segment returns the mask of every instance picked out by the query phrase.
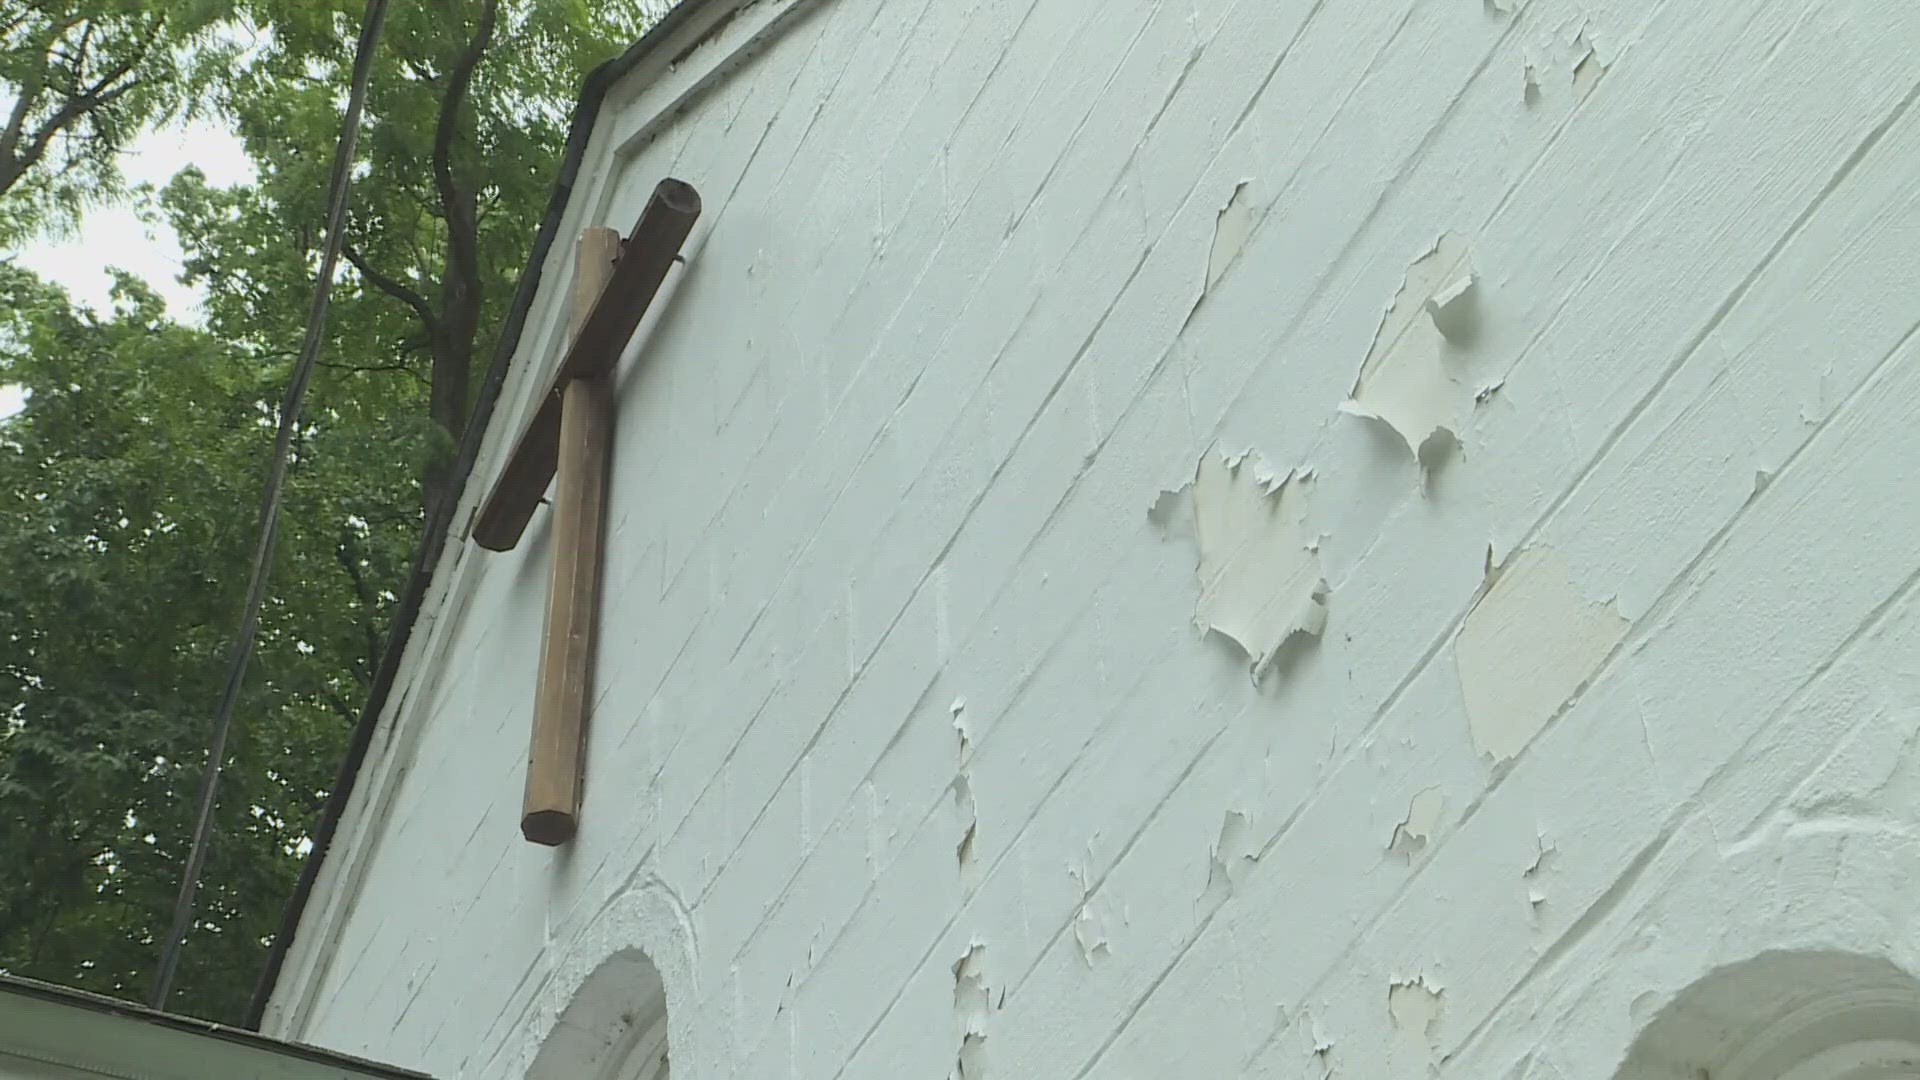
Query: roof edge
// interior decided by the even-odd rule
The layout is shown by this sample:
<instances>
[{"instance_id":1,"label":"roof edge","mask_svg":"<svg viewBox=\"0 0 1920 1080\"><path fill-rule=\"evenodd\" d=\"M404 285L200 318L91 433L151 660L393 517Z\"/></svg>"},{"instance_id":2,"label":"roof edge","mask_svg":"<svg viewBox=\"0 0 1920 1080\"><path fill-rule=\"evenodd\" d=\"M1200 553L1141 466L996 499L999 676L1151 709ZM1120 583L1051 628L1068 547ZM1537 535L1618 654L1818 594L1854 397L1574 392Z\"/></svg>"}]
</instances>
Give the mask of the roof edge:
<instances>
[{"instance_id":1,"label":"roof edge","mask_svg":"<svg viewBox=\"0 0 1920 1080\"><path fill-rule=\"evenodd\" d=\"M18 976L0 975L0 996L13 995L97 1013L135 1020L201 1037L212 1038L328 1066L348 1068L362 1074L396 1080L432 1080L425 1074L304 1044L270 1038L256 1032L183 1015L156 1010L140 1004Z\"/></svg>"},{"instance_id":2,"label":"roof edge","mask_svg":"<svg viewBox=\"0 0 1920 1080\"><path fill-rule=\"evenodd\" d=\"M738 8L743 0L682 0L623 53L593 69L584 80L552 193L523 270L496 349L448 475L459 478L430 506L412 570L389 629L381 660L313 839L313 848L304 863L254 991L245 1022L247 1031L258 1032L327 854L350 799L402 661L411 634L451 531L452 520L463 500L542 277L543 267L556 237L606 95L630 72L669 44L702 10L719 7ZM665 67L677 63L697 40L667 59ZM726 22L723 16L702 39Z\"/></svg>"}]
</instances>

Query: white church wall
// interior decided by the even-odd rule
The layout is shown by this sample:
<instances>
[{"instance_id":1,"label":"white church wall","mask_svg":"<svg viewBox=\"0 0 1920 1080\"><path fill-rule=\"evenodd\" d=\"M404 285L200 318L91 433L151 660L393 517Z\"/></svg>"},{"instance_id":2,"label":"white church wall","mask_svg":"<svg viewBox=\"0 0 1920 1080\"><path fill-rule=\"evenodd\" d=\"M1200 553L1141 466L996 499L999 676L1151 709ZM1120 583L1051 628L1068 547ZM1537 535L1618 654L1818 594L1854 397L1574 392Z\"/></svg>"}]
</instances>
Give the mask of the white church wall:
<instances>
[{"instance_id":1,"label":"white church wall","mask_svg":"<svg viewBox=\"0 0 1920 1080\"><path fill-rule=\"evenodd\" d=\"M706 204L690 253L621 375L602 651L580 835L557 852L523 842L516 829L546 584L545 516L512 553L452 552L454 596L417 635L406 697L318 893L273 1011L285 1035L454 1077L521 1077L602 962L639 949L663 979L675 1077L1038 1077L1418 1075L1614 1076L1649 1023L1709 974L1769 952L1840 953L1920 971L1906 898L1915 870L1914 498L1917 312L1908 258L1920 239L1920 124L1910 55L1920 10L1897 2L1538 0L1190 0L765 0L607 114L568 224L628 226L662 175L693 182ZM558 246L489 461L554 358L570 253Z\"/></svg>"}]
</instances>

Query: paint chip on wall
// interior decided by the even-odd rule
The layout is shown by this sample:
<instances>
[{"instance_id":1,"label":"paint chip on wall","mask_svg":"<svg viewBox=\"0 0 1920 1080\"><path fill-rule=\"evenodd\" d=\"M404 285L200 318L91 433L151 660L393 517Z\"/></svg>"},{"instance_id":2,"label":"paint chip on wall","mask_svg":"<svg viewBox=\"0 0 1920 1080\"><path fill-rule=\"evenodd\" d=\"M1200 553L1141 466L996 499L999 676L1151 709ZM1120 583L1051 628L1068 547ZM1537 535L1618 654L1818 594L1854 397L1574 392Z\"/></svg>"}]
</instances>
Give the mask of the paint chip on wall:
<instances>
[{"instance_id":1,"label":"paint chip on wall","mask_svg":"<svg viewBox=\"0 0 1920 1080\"><path fill-rule=\"evenodd\" d=\"M965 714L965 698L956 698L949 707L952 718L952 724L957 734L959 742L959 760L962 770L969 764L972 753L972 733Z\"/></svg>"},{"instance_id":2,"label":"paint chip on wall","mask_svg":"<svg viewBox=\"0 0 1920 1080\"><path fill-rule=\"evenodd\" d=\"M1438 786L1425 789L1415 794L1410 801L1406 817L1395 828L1389 847L1389 852L1410 858L1423 851L1438 830L1445 807L1445 795Z\"/></svg>"},{"instance_id":3,"label":"paint chip on wall","mask_svg":"<svg viewBox=\"0 0 1920 1080\"><path fill-rule=\"evenodd\" d=\"M1192 532L1198 545L1196 624L1203 632L1217 633L1236 644L1249 658L1251 679L1258 684L1278 654L1297 636L1317 637L1325 627L1328 588L1320 567L1317 539L1306 527L1305 477L1290 473L1276 478L1264 462L1247 454L1230 460L1213 451L1203 454L1184 500L1176 493L1162 493L1148 517L1166 535L1191 512Z\"/></svg>"},{"instance_id":4,"label":"paint chip on wall","mask_svg":"<svg viewBox=\"0 0 1920 1080\"><path fill-rule=\"evenodd\" d=\"M1541 873L1556 850L1553 845L1546 842L1544 836L1536 836L1536 854L1522 873L1523 880L1526 884L1526 896L1530 911L1537 912L1547 899L1541 880Z\"/></svg>"},{"instance_id":5,"label":"paint chip on wall","mask_svg":"<svg viewBox=\"0 0 1920 1080\"><path fill-rule=\"evenodd\" d=\"M963 770L956 778L953 786L956 812L959 817L962 831L956 849L956 856L962 884L968 886L972 885L976 867L977 809L968 774Z\"/></svg>"},{"instance_id":6,"label":"paint chip on wall","mask_svg":"<svg viewBox=\"0 0 1920 1080\"><path fill-rule=\"evenodd\" d=\"M1590 93L1607 72L1612 60L1608 50L1587 19L1583 17L1561 24L1558 28L1537 38L1522 50L1526 75L1526 101L1529 106L1537 104L1542 97L1542 73L1553 72L1556 78L1544 88L1558 94L1561 85L1558 80L1564 77L1570 87L1572 100L1576 102Z\"/></svg>"},{"instance_id":7,"label":"paint chip on wall","mask_svg":"<svg viewBox=\"0 0 1920 1080\"><path fill-rule=\"evenodd\" d=\"M1629 624L1610 603L1594 603L1578 592L1562 559L1550 549L1530 546L1496 574L1492 584L1472 607L1455 641L1455 657L1474 746L1497 764L1514 758L1586 682L1611 649L1622 639Z\"/></svg>"},{"instance_id":8,"label":"paint chip on wall","mask_svg":"<svg viewBox=\"0 0 1920 1080\"><path fill-rule=\"evenodd\" d=\"M1210 849L1209 876L1204 896L1215 899L1223 899L1235 891L1244 879L1246 873L1259 856L1253 845L1250 814L1242 810L1228 810L1224 816L1218 839Z\"/></svg>"},{"instance_id":9,"label":"paint chip on wall","mask_svg":"<svg viewBox=\"0 0 1920 1080\"><path fill-rule=\"evenodd\" d=\"M1442 991L1428 983L1424 976L1418 976L1410 980L1397 981L1390 984L1388 992L1388 1011L1394 1027L1403 1037L1426 1047L1433 1046L1433 1028L1442 1010Z\"/></svg>"},{"instance_id":10,"label":"paint chip on wall","mask_svg":"<svg viewBox=\"0 0 1920 1080\"><path fill-rule=\"evenodd\" d=\"M1105 930L1105 920L1095 911L1091 893L1091 873L1089 869L1070 868L1069 872L1078 887L1079 897L1072 923L1075 942L1085 963L1091 968L1096 958L1111 954Z\"/></svg>"},{"instance_id":11,"label":"paint chip on wall","mask_svg":"<svg viewBox=\"0 0 1920 1080\"><path fill-rule=\"evenodd\" d=\"M1464 341L1471 338L1475 329L1475 280L1469 268L1428 298L1425 305L1429 316L1443 337L1450 341Z\"/></svg>"},{"instance_id":12,"label":"paint chip on wall","mask_svg":"<svg viewBox=\"0 0 1920 1080\"><path fill-rule=\"evenodd\" d=\"M1471 344L1478 322L1476 281L1466 239L1451 232L1442 235L1432 248L1411 263L1400 288L1382 318L1349 399L1340 405L1343 412L1386 423L1401 437L1418 461L1428 441L1438 436L1457 439L1462 405L1471 395L1447 368L1447 348Z\"/></svg>"},{"instance_id":13,"label":"paint chip on wall","mask_svg":"<svg viewBox=\"0 0 1920 1080\"><path fill-rule=\"evenodd\" d=\"M970 727L966 722L964 698L955 698L950 707L953 726L958 737L958 758L953 788L956 814L962 833L956 847L956 857L962 888L970 888L976 883L978 864L975 850L977 835L977 805L971 784L970 765L973 749Z\"/></svg>"},{"instance_id":14,"label":"paint chip on wall","mask_svg":"<svg viewBox=\"0 0 1920 1080\"><path fill-rule=\"evenodd\" d=\"M1524 878L1532 879L1539 875L1548 864L1552 856L1557 852L1557 848L1546 840L1544 835L1536 835L1536 849L1534 857L1521 873Z\"/></svg>"},{"instance_id":15,"label":"paint chip on wall","mask_svg":"<svg viewBox=\"0 0 1920 1080\"><path fill-rule=\"evenodd\" d=\"M1587 32L1585 25L1576 34L1570 48L1572 56L1571 69L1573 87L1576 96L1584 97L1605 73L1606 68Z\"/></svg>"},{"instance_id":16,"label":"paint chip on wall","mask_svg":"<svg viewBox=\"0 0 1920 1080\"><path fill-rule=\"evenodd\" d=\"M955 1067L950 1074L950 1080L977 1080L985 1075L986 1024L992 1006L990 989L986 985L984 975L984 944L975 941L961 958L952 965L954 980L954 1013L960 1041Z\"/></svg>"},{"instance_id":17,"label":"paint chip on wall","mask_svg":"<svg viewBox=\"0 0 1920 1080\"><path fill-rule=\"evenodd\" d=\"M1310 1014L1303 1014L1306 1021L1306 1031L1308 1036L1310 1052L1313 1056L1324 1057L1329 1055L1334 1046L1333 1041L1326 1032L1318 1017Z\"/></svg>"},{"instance_id":18,"label":"paint chip on wall","mask_svg":"<svg viewBox=\"0 0 1920 1080\"><path fill-rule=\"evenodd\" d=\"M1177 489L1161 491L1148 511L1148 520L1162 539L1194 539L1194 517L1189 483Z\"/></svg>"},{"instance_id":19,"label":"paint chip on wall","mask_svg":"<svg viewBox=\"0 0 1920 1080\"><path fill-rule=\"evenodd\" d=\"M1250 180L1242 179L1236 183L1225 205L1217 212L1214 239L1210 250L1204 291L1210 293L1238 256L1251 232L1253 225L1253 210L1248 190Z\"/></svg>"},{"instance_id":20,"label":"paint chip on wall","mask_svg":"<svg viewBox=\"0 0 1920 1080\"><path fill-rule=\"evenodd\" d=\"M1313 1019L1307 1032L1308 1048L1308 1055L1315 1068L1314 1074L1322 1080L1330 1080L1335 1071L1332 1054L1333 1044L1325 1034L1318 1020Z\"/></svg>"}]
</instances>

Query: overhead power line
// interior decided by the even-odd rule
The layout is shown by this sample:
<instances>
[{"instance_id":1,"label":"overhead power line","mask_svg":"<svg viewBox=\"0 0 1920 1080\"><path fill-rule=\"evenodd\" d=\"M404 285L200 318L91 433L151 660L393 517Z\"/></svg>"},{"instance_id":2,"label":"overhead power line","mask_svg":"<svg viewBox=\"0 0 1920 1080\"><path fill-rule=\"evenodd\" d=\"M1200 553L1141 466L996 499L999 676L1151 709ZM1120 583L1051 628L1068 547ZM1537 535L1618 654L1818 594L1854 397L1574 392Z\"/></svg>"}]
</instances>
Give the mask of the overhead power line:
<instances>
[{"instance_id":1,"label":"overhead power line","mask_svg":"<svg viewBox=\"0 0 1920 1080\"><path fill-rule=\"evenodd\" d=\"M205 865L228 735L257 634L260 609L270 571L289 452L325 330L332 283L341 248L357 138L376 45L387 9L387 0L368 0L355 53L351 85L331 172L325 241L302 346L296 359L279 413L279 423L259 515L259 530L240 627L230 650L228 675L215 718L209 752L203 774L191 847L183 873L170 931L164 942L149 1001L153 1008L163 1009L171 992L181 949L192 924L199 878Z\"/></svg>"}]
</instances>

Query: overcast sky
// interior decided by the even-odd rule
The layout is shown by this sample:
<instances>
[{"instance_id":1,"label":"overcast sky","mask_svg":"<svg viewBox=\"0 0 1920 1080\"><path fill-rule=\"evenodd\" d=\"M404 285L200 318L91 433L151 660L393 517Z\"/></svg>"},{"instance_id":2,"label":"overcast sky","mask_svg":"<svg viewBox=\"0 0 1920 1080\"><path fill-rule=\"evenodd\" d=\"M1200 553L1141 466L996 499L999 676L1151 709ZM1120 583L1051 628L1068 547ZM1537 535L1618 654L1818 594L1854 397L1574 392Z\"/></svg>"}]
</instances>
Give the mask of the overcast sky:
<instances>
[{"instance_id":1,"label":"overcast sky","mask_svg":"<svg viewBox=\"0 0 1920 1080\"><path fill-rule=\"evenodd\" d=\"M18 252L18 262L67 288L76 302L104 311L110 307L110 266L129 271L146 280L166 301L170 312L183 322L200 323L199 292L178 282L183 254L171 229L162 224L149 226L128 206L97 206L86 213L78 231L66 240L29 243ZM122 171L130 185L145 182L162 185L186 165L197 165L214 185L227 185L251 179L253 172L237 137L224 129L203 123L150 132L134 142L122 159ZM0 418L19 408L19 393L11 387L0 386Z\"/></svg>"}]
</instances>

